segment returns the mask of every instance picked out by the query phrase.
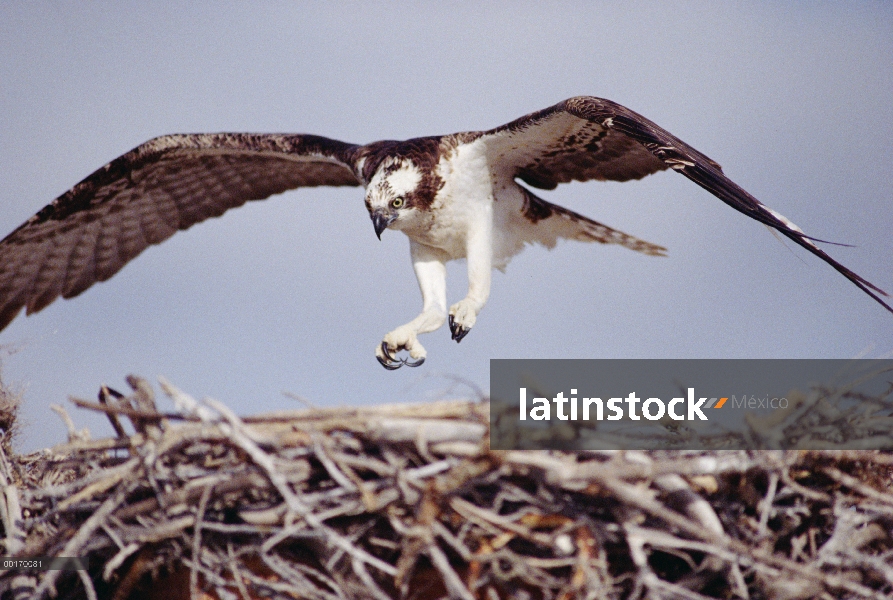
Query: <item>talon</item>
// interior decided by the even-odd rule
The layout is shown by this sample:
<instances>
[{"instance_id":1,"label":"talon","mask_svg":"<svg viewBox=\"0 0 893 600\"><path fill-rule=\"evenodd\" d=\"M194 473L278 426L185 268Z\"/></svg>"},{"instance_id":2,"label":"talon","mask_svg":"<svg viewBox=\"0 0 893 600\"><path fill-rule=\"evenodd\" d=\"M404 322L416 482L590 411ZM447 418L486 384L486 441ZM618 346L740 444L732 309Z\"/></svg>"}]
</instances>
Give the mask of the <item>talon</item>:
<instances>
[{"instance_id":1,"label":"talon","mask_svg":"<svg viewBox=\"0 0 893 600\"><path fill-rule=\"evenodd\" d=\"M405 364L403 361L394 362L390 362L383 358L378 356L375 357L385 369L390 370L394 370L398 369Z\"/></svg>"},{"instance_id":2,"label":"talon","mask_svg":"<svg viewBox=\"0 0 893 600\"><path fill-rule=\"evenodd\" d=\"M386 358L376 355L376 358L385 369L389 370L395 370L406 364L404 360L398 358L392 355L386 342L383 341L381 345L381 349Z\"/></svg>"},{"instance_id":3,"label":"talon","mask_svg":"<svg viewBox=\"0 0 893 600\"><path fill-rule=\"evenodd\" d=\"M387 358L391 362L401 362L401 360L394 355L392 355L389 349L387 342L383 341L381 345L382 351Z\"/></svg>"},{"instance_id":4,"label":"talon","mask_svg":"<svg viewBox=\"0 0 893 600\"><path fill-rule=\"evenodd\" d=\"M454 316L450 314L449 319L449 326L452 335L452 339L458 343L470 332L470 328L467 328L457 323L456 322Z\"/></svg>"},{"instance_id":5,"label":"talon","mask_svg":"<svg viewBox=\"0 0 893 600\"><path fill-rule=\"evenodd\" d=\"M421 357L421 358L414 362L412 362L406 359L403 359L402 362L405 365L409 367L417 367L422 365L425 361L425 357Z\"/></svg>"}]
</instances>

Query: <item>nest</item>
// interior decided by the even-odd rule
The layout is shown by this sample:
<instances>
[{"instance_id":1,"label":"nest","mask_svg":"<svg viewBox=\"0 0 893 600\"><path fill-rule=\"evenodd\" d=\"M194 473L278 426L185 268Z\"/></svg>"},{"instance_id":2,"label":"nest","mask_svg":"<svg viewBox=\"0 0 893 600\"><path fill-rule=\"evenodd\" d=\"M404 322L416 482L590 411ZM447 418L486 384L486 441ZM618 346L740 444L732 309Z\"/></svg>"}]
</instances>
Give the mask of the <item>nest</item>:
<instances>
[{"instance_id":1,"label":"nest","mask_svg":"<svg viewBox=\"0 0 893 600\"><path fill-rule=\"evenodd\" d=\"M82 557L89 565L85 571L1 571L2 598L183 598L233 600L263 598L347 599L352 598L564 599L665 598L700 600L707 598L893 598L893 495L890 491L893 454L872 451L752 452L739 451L631 452L493 451L488 446L489 403L484 399L364 408L313 409L241 418L216 401L197 401L162 382L176 410L159 413L151 386L133 376L128 397L103 387L98 402L74 401L83 408L106 412L118 436L91 441L70 422L68 443L20 457L0 443L0 509L7 557Z\"/></svg>"}]
</instances>

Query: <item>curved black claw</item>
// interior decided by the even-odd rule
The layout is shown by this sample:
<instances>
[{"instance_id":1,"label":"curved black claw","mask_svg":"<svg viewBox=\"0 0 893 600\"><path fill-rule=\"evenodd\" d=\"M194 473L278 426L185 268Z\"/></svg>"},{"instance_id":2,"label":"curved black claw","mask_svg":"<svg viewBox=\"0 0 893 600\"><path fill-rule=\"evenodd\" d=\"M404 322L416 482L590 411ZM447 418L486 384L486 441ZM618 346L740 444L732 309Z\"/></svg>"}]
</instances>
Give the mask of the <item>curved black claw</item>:
<instances>
[{"instance_id":1,"label":"curved black claw","mask_svg":"<svg viewBox=\"0 0 893 600\"><path fill-rule=\"evenodd\" d=\"M458 343L470 332L470 328L467 328L457 323L456 322L453 315L449 315L449 326L452 335L452 339Z\"/></svg>"},{"instance_id":2,"label":"curved black claw","mask_svg":"<svg viewBox=\"0 0 893 600\"><path fill-rule=\"evenodd\" d=\"M376 358L383 367L389 370L396 370L403 366L416 367L421 366L425 361L425 356L415 361L400 358L392 354L387 343L383 341L381 345L381 348L384 358L376 355Z\"/></svg>"},{"instance_id":3,"label":"curved black claw","mask_svg":"<svg viewBox=\"0 0 893 600\"><path fill-rule=\"evenodd\" d=\"M410 360L404 359L402 360L403 364L409 367L417 367L422 365L425 361L425 357L421 357L421 358L414 362L408 361Z\"/></svg>"},{"instance_id":4,"label":"curved black claw","mask_svg":"<svg viewBox=\"0 0 893 600\"><path fill-rule=\"evenodd\" d=\"M383 341L381 345L382 351L386 358L382 358L376 354L376 358L385 369L389 370L395 370L407 363L405 361L394 356L390 352L387 343ZM414 367L418 365L410 365Z\"/></svg>"},{"instance_id":5,"label":"curved black claw","mask_svg":"<svg viewBox=\"0 0 893 600\"><path fill-rule=\"evenodd\" d=\"M388 370L396 370L400 368L404 363L400 361L396 363L391 363L384 359L376 355L376 358L383 367Z\"/></svg>"},{"instance_id":6,"label":"curved black claw","mask_svg":"<svg viewBox=\"0 0 893 600\"><path fill-rule=\"evenodd\" d=\"M387 342L383 341L381 345L381 348L386 358L391 362L403 362L399 358L392 354L391 353Z\"/></svg>"}]
</instances>

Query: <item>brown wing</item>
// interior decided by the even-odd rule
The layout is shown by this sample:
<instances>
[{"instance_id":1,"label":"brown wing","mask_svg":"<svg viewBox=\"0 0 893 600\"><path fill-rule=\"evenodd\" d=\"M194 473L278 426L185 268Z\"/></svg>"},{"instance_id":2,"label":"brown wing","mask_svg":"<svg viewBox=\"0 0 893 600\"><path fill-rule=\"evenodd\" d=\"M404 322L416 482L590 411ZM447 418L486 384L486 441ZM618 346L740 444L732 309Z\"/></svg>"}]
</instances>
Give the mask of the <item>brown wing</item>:
<instances>
[{"instance_id":1,"label":"brown wing","mask_svg":"<svg viewBox=\"0 0 893 600\"><path fill-rule=\"evenodd\" d=\"M777 230L827 263L891 312L893 308L881 299L886 293L832 258L814 244L813 240L789 220L764 205L724 175L717 163L646 118L623 106L608 100L584 96L569 99L554 106L531 114L487 132L465 134L469 141L476 139L483 143L492 169L508 173L535 187L552 190L559 183L572 181L637 179L660 170L671 168L693 181L736 210Z\"/></svg>"},{"instance_id":2,"label":"brown wing","mask_svg":"<svg viewBox=\"0 0 893 600\"><path fill-rule=\"evenodd\" d=\"M51 203L0 242L0 330L25 306L29 315L44 308L59 296L74 297L96 283L112 276L147 247L164 241L176 232L252 200L260 200L293 188L315 186L361 186L355 167L358 146L317 136L221 133L162 136L149 141L104 166Z\"/></svg>"},{"instance_id":3,"label":"brown wing","mask_svg":"<svg viewBox=\"0 0 893 600\"><path fill-rule=\"evenodd\" d=\"M573 181L603 180L624 181L641 178L669 167L635 139L604 126L599 122L580 117L567 109L568 101L531 114L492 130L480 134L480 140L484 142L491 165L501 165L512 171L512 176L540 189L554 189L558 184Z\"/></svg>"}]
</instances>

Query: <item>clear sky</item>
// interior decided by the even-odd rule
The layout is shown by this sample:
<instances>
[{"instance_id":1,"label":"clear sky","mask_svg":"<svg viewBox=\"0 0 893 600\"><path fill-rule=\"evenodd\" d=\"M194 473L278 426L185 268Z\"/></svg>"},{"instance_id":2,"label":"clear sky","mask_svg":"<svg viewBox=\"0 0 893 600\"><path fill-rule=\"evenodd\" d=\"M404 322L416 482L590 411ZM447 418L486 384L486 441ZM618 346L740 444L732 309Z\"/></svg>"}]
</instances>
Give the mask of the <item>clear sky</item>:
<instances>
[{"instance_id":1,"label":"clear sky","mask_svg":"<svg viewBox=\"0 0 893 600\"><path fill-rule=\"evenodd\" d=\"M551 3L56 2L0 3L0 233L5 234L101 165L150 138L165 133L235 131L314 133L356 143L490 128L573 95L608 97L642 113L723 165L731 179L817 237L855 245L825 249L876 285L893 292L893 3L705 3L683 2ZM213 396L244 414L300 406L281 392L290 391L321 405L349 405L467 395L473 386L488 390L490 358L840 358L888 355L893 348L893 317L821 261L734 211L676 173L660 173L639 182L567 184L543 197L669 249L669 258L648 257L618 248L565 242L552 251L530 248L494 279L491 299L462 345L451 342L447 328L421 338L430 355L423 368L385 372L373 357L382 335L415 316L421 305L404 235L387 231L378 242L357 188L298 190L227 213L146 251L111 280L29 318L21 316L0 334L3 380L24 395L23 451L64 441L64 427L48 407L72 395L93 399L101 383L126 391L125 375L162 376L197 397ZM460 300L467 290L463 263L449 268L449 303ZM111 432L103 420L72 409L76 423L99 436Z\"/></svg>"}]
</instances>

